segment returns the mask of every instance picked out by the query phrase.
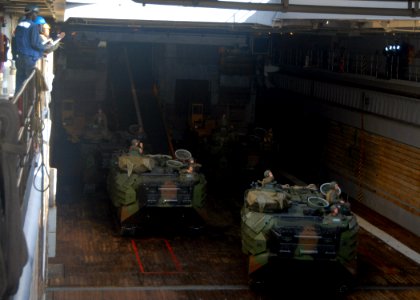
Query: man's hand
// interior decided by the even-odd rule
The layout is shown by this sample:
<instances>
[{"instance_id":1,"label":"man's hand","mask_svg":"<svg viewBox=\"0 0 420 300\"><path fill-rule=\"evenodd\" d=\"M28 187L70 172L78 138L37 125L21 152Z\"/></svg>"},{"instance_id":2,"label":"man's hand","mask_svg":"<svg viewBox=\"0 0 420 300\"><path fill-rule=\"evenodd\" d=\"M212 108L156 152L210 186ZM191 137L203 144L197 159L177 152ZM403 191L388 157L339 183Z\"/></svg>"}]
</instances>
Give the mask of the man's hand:
<instances>
[{"instance_id":1,"label":"man's hand","mask_svg":"<svg viewBox=\"0 0 420 300\"><path fill-rule=\"evenodd\" d=\"M65 37L65 32L61 32L58 36L58 39L54 40L52 43L48 43L45 48L44 53L48 54L58 49L61 44L60 41L62 39Z\"/></svg>"},{"instance_id":2,"label":"man's hand","mask_svg":"<svg viewBox=\"0 0 420 300\"><path fill-rule=\"evenodd\" d=\"M64 38L65 36L65 32L60 32L57 37L57 40L60 40Z\"/></svg>"},{"instance_id":3,"label":"man's hand","mask_svg":"<svg viewBox=\"0 0 420 300\"><path fill-rule=\"evenodd\" d=\"M47 44L45 48L44 53L48 54L56 50L60 45L60 43L54 43L56 44L49 43L51 44Z\"/></svg>"}]
</instances>

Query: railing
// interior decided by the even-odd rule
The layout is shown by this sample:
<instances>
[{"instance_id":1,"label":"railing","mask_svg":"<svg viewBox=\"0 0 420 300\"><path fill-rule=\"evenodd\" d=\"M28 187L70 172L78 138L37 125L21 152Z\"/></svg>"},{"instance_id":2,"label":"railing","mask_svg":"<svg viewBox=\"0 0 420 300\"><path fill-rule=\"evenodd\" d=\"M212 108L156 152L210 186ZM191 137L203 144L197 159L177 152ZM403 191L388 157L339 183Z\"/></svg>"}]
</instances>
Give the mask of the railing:
<instances>
[{"instance_id":1,"label":"railing","mask_svg":"<svg viewBox=\"0 0 420 300\"><path fill-rule=\"evenodd\" d=\"M27 278L32 278L34 263L37 259L35 242L38 237L38 233L28 236L27 227L34 229L38 232L38 227L45 227L45 224L39 225L39 216L44 213L44 205L39 198L35 201L39 208L32 204L31 195L33 189L42 194L47 190L44 176L48 174L48 167L44 166L43 139L42 134L44 127L43 112L46 106L44 101L47 90L43 74L36 68L25 81L19 91L11 98L4 98L0 100L0 216L0 266L5 268L0 268L0 299L9 299L10 295L19 294L18 299L22 296L22 291L31 292L31 282ZM44 247L42 241L39 247Z\"/></svg>"},{"instance_id":2,"label":"railing","mask_svg":"<svg viewBox=\"0 0 420 300\"><path fill-rule=\"evenodd\" d=\"M19 197L22 203L28 180L29 171L35 154L39 152L42 145L42 128L43 130L42 114L43 108L41 104L41 101L43 89L40 85L42 81L42 75L40 71L34 70L26 81L23 83L22 87L15 95L12 99L12 103L17 107L19 115L19 121L20 127L18 131L18 143L24 149L23 153L20 153L18 158L17 173L17 186L19 190Z\"/></svg>"},{"instance_id":3,"label":"railing","mask_svg":"<svg viewBox=\"0 0 420 300\"><path fill-rule=\"evenodd\" d=\"M384 79L396 79L420 82L420 59L409 59L407 57L395 55L385 55L380 53L366 54L346 52L342 53L338 50L325 51L320 49L316 50L310 50L290 48L281 50L278 54L277 61L275 64L317 68L327 70L332 72L349 73Z\"/></svg>"}]
</instances>

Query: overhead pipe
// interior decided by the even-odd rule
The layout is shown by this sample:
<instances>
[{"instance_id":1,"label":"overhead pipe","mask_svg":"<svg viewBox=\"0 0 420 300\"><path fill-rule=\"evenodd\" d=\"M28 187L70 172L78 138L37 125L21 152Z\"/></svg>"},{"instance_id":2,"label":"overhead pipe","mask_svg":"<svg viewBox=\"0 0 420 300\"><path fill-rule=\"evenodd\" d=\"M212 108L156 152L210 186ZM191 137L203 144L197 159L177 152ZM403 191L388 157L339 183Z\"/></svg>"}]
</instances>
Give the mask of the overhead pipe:
<instances>
[{"instance_id":1,"label":"overhead pipe","mask_svg":"<svg viewBox=\"0 0 420 300\"><path fill-rule=\"evenodd\" d=\"M227 9L266 11L289 13L308 13L329 14L362 15L389 16L412 17L418 17L418 12L419 0L408 0L407 3L408 9L386 8L358 7L352 7L312 5L291 5L289 0L283 0L279 3L261 3L241 2L225 1L203 0L132 0L135 2L145 5L149 4L158 5L182 6L208 8Z\"/></svg>"},{"instance_id":2,"label":"overhead pipe","mask_svg":"<svg viewBox=\"0 0 420 300\"><path fill-rule=\"evenodd\" d=\"M128 48L124 47L124 56L129 77L132 95L133 99L133 103L134 105L137 118L138 125L143 128L143 124L140 110L138 101L139 101L137 94L134 80L132 74L128 57L127 49Z\"/></svg>"}]
</instances>

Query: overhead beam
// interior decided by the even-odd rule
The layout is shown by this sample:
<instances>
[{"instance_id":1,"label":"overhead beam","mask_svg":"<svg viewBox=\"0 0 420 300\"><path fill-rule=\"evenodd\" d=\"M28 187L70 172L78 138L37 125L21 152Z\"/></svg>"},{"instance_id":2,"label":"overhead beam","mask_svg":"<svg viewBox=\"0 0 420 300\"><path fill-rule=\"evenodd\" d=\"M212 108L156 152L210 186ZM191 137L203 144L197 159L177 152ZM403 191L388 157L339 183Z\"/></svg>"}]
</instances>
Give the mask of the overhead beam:
<instances>
[{"instance_id":1,"label":"overhead beam","mask_svg":"<svg viewBox=\"0 0 420 300\"><path fill-rule=\"evenodd\" d=\"M351 7L341 7L325 6L303 5L290 5L287 9L280 12L291 13L291 12L298 13L304 13L327 14L354 15L375 16L398 17L410 17L414 18L419 16L418 10L412 9L378 8Z\"/></svg>"},{"instance_id":2,"label":"overhead beam","mask_svg":"<svg viewBox=\"0 0 420 300\"><path fill-rule=\"evenodd\" d=\"M181 6L206 8L229 9L265 11L288 13L306 13L329 14L354 15L391 16L400 17L418 17L419 15L418 9L419 5L419 0L407 0L407 9L389 8L378 7L378 8L367 7L339 6L305 5L300 5L290 4L289 0L281 0L280 3L262 3L240 2L228 1L206 0L132 0L135 2L145 5L149 4L158 5L164 5Z\"/></svg>"},{"instance_id":3,"label":"overhead beam","mask_svg":"<svg viewBox=\"0 0 420 300\"><path fill-rule=\"evenodd\" d=\"M0 5L5 13L13 15L24 15L24 8L29 4L38 5L40 9L40 15L46 18L51 18L57 21L64 21L64 13L66 6L66 0L0 0Z\"/></svg>"},{"instance_id":4,"label":"overhead beam","mask_svg":"<svg viewBox=\"0 0 420 300\"><path fill-rule=\"evenodd\" d=\"M152 34L149 32L138 32L134 34L127 32L118 32L120 33L101 31L83 31L83 35L86 40L95 41L120 42L131 42L152 43L161 44L168 43L192 45L221 46L236 46L234 45L245 46L248 42L248 38L246 34L230 35L206 34L193 34L162 32L155 32Z\"/></svg>"}]
</instances>

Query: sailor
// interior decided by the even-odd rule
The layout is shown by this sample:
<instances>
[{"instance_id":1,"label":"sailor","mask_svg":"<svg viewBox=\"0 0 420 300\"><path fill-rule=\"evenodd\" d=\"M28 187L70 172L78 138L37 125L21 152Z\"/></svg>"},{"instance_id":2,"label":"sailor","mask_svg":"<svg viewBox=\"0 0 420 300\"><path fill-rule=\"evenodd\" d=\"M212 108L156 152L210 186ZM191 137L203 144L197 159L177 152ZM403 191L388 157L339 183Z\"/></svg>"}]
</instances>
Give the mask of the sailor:
<instances>
[{"instance_id":1,"label":"sailor","mask_svg":"<svg viewBox=\"0 0 420 300\"><path fill-rule=\"evenodd\" d=\"M337 209L339 213L346 214L344 215L349 214L351 209L350 204L348 201L344 201L340 196L341 194L341 190L337 182L333 181L328 185L330 185L330 189L327 193L326 195L326 199L330 205L330 208L331 212L336 209Z\"/></svg>"},{"instance_id":2,"label":"sailor","mask_svg":"<svg viewBox=\"0 0 420 300\"><path fill-rule=\"evenodd\" d=\"M267 144L272 144L273 140L273 128L269 128L267 132L265 134L263 140L264 138L264 143Z\"/></svg>"},{"instance_id":3,"label":"sailor","mask_svg":"<svg viewBox=\"0 0 420 300\"><path fill-rule=\"evenodd\" d=\"M340 214L340 210L339 206L335 205L332 205L330 208L330 215L333 216L338 216Z\"/></svg>"},{"instance_id":4,"label":"sailor","mask_svg":"<svg viewBox=\"0 0 420 300\"><path fill-rule=\"evenodd\" d=\"M263 187L268 184L273 183L274 183L274 176L272 172L270 171L272 170L266 170L264 173L264 179L261 181L258 182L261 183L262 187Z\"/></svg>"},{"instance_id":5,"label":"sailor","mask_svg":"<svg viewBox=\"0 0 420 300\"><path fill-rule=\"evenodd\" d=\"M193 181L197 179L197 174L195 171L193 166L191 165L187 165L187 166L179 171L180 176L180 180L184 181Z\"/></svg>"},{"instance_id":6,"label":"sailor","mask_svg":"<svg viewBox=\"0 0 420 300\"><path fill-rule=\"evenodd\" d=\"M330 185L330 189L328 191L326 195L326 200L331 204L335 203L340 202L340 198L339 198L341 191L337 182L334 181L329 184Z\"/></svg>"},{"instance_id":7,"label":"sailor","mask_svg":"<svg viewBox=\"0 0 420 300\"><path fill-rule=\"evenodd\" d=\"M135 156L139 156L143 154L143 143L142 143L138 140L137 139L133 139L131 142L131 144L129 150L129 154Z\"/></svg>"},{"instance_id":8,"label":"sailor","mask_svg":"<svg viewBox=\"0 0 420 300\"><path fill-rule=\"evenodd\" d=\"M29 5L25 7L25 15L19 22L16 27L14 34L13 45L16 49L12 49L15 57L16 55L16 87L15 92L19 91L23 83L29 76L33 70L39 58L43 57L44 52L46 49L42 42L39 32L38 26L34 22L39 12L39 7L36 5Z\"/></svg>"},{"instance_id":9,"label":"sailor","mask_svg":"<svg viewBox=\"0 0 420 300\"><path fill-rule=\"evenodd\" d=\"M190 158L188 163L188 167L191 167L193 171L198 171L201 166L202 168L202 165L198 163L197 164L194 158Z\"/></svg>"},{"instance_id":10,"label":"sailor","mask_svg":"<svg viewBox=\"0 0 420 300\"><path fill-rule=\"evenodd\" d=\"M107 130L108 124L106 115L104 113L100 107L97 112L94 116L93 121L93 127L96 128L100 129Z\"/></svg>"},{"instance_id":11,"label":"sailor","mask_svg":"<svg viewBox=\"0 0 420 300\"><path fill-rule=\"evenodd\" d=\"M38 25L41 39L42 39L42 43L45 45L48 43L52 43L53 41L50 37L50 26L42 16L37 16L35 20L34 19L34 23Z\"/></svg>"}]
</instances>

